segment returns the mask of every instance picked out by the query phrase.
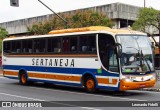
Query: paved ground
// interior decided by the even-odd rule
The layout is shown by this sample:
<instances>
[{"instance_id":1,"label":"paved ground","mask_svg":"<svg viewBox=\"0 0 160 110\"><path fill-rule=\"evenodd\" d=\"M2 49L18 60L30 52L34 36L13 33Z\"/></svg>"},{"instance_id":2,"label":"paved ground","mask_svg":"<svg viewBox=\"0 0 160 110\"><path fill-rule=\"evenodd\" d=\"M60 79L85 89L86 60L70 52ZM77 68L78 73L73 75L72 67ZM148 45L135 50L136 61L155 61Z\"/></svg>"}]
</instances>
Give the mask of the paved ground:
<instances>
[{"instance_id":1,"label":"paved ground","mask_svg":"<svg viewBox=\"0 0 160 110\"><path fill-rule=\"evenodd\" d=\"M31 85L25 86L19 85L18 80L14 80L6 78L0 76L0 101L6 102L11 101L25 101L23 102L30 101L46 101L54 105L60 107L55 107L54 110L150 110L150 109L154 110L158 110L158 107L151 107L153 108L147 107L118 107L124 104L126 105L127 102L131 102L131 101L136 104L145 101L159 101L160 94L156 92L142 91L130 91L122 92L102 91L93 94L87 93L81 88L70 87L62 86L55 85L47 86L42 83L34 83ZM89 101L89 103L92 103L92 101L97 101L97 103L95 104L101 103L105 103L105 105L119 106L117 107L98 107L94 105L90 107L78 106L76 105L78 104L73 102L76 102L79 101L82 103L86 101ZM34 110L44 109L45 110L47 108L35 108ZM115 101L114 103L110 104L111 101ZM62 102L55 102L56 101L64 101ZM15 108L17 110L21 110L22 108L19 109ZM22 109L26 110L26 107ZM52 108L48 108L52 110L54 109ZM73 103L70 103L71 100ZM117 102L119 103L117 105L116 101ZM50 102L51 101L52 101L54 102ZM144 102L147 103L149 102Z\"/></svg>"}]
</instances>

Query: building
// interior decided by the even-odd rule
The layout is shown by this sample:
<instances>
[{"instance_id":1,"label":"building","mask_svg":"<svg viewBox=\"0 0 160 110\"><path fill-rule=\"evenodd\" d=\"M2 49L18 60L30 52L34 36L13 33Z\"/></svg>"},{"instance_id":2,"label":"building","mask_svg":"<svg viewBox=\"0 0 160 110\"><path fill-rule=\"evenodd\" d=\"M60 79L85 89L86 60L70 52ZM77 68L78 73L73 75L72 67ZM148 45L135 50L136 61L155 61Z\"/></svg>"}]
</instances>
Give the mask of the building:
<instances>
[{"instance_id":1,"label":"building","mask_svg":"<svg viewBox=\"0 0 160 110\"><path fill-rule=\"evenodd\" d=\"M137 18L138 12L140 8L141 7L138 7L126 4L118 3L112 3L114 4L110 4L98 6L92 7L81 9L79 10L88 10L88 9L106 13L106 15L110 18L111 18L114 23L115 24L113 28L119 28L128 27L128 25L132 25L133 23ZM27 27L31 25L36 22L40 22L48 19L54 16L53 14L49 14L49 15L38 16L36 17L28 18L12 21L1 23L0 22L0 27L2 27L6 29L9 33L9 35L14 35L18 36L25 35L28 33ZM64 12L62 13L72 13L76 10Z\"/></svg>"}]
</instances>

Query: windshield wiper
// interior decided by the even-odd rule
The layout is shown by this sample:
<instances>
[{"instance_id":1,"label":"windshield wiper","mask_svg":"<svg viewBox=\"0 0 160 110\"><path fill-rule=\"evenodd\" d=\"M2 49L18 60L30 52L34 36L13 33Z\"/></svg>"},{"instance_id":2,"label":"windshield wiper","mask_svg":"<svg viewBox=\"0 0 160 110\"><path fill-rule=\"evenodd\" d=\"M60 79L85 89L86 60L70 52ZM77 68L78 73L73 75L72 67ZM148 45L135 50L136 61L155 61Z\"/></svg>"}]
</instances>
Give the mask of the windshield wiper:
<instances>
[{"instance_id":1,"label":"windshield wiper","mask_svg":"<svg viewBox=\"0 0 160 110\"><path fill-rule=\"evenodd\" d=\"M150 71L151 71L151 69L143 53L141 49L141 55L143 59L146 63Z\"/></svg>"},{"instance_id":2,"label":"windshield wiper","mask_svg":"<svg viewBox=\"0 0 160 110\"><path fill-rule=\"evenodd\" d=\"M150 71L151 71L151 69L145 57L144 56L143 52L141 52L143 51L136 48L132 47L125 47L128 48L132 48L136 50L137 50L138 54L136 55L139 57L140 65L139 65L141 68L143 72L143 66L142 59L145 61ZM144 65L145 65L145 64L144 63Z\"/></svg>"}]
</instances>

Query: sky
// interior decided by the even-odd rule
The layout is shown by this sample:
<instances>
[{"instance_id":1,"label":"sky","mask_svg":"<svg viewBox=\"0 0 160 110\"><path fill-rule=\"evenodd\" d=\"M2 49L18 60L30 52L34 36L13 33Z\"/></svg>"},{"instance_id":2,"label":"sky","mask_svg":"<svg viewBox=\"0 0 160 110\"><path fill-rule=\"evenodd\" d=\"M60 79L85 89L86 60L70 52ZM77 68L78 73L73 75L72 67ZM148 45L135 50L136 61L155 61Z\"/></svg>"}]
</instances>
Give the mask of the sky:
<instances>
[{"instance_id":1,"label":"sky","mask_svg":"<svg viewBox=\"0 0 160 110\"><path fill-rule=\"evenodd\" d=\"M52 12L45 7L37 0L19 0L19 7L14 7L10 6L10 0L0 0L0 23L16 20L21 19L38 16L49 14L52 14ZM113 3L120 2L118 3L123 3L137 6L142 7L144 6L144 0L40 0L43 2L53 10L56 12L61 12L78 9L84 8L101 5ZM146 7L151 7L160 10L160 0L145 0L146 2Z\"/></svg>"}]
</instances>

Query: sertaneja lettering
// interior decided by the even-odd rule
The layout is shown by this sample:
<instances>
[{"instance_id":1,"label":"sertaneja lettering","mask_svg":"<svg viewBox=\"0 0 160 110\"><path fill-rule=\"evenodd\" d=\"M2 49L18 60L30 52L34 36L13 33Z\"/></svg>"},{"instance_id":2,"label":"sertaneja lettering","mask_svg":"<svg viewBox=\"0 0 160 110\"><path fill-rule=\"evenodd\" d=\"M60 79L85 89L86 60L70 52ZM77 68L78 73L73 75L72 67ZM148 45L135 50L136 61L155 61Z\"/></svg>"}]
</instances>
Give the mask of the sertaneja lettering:
<instances>
[{"instance_id":1,"label":"sertaneja lettering","mask_svg":"<svg viewBox=\"0 0 160 110\"><path fill-rule=\"evenodd\" d=\"M74 59L44 59L36 58L32 58L32 66L48 66L52 67L52 66L67 67L74 67Z\"/></svg>"},{"instance_id":2,"label":"sertaneja lettering","mask_svg":"<svg viewBox=\"0 0 160 110\"><path fill-rule=\"evenodd\" d=\"M44 65L43 64L43 59L41 59L40 62L40 66Z\"/></svg>"},{"instance_id":3,"label":"sertaneja lettering","mask_svg":"<svg viewBox=\"0 0 160 110\"><path fill-rule=\"evenodd\" d=\"M52 66L52 59L50 59L49 62L49 66Z\"/></svg>"}]
</instances>

